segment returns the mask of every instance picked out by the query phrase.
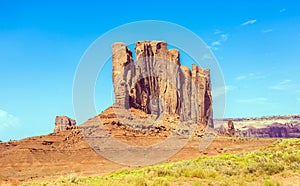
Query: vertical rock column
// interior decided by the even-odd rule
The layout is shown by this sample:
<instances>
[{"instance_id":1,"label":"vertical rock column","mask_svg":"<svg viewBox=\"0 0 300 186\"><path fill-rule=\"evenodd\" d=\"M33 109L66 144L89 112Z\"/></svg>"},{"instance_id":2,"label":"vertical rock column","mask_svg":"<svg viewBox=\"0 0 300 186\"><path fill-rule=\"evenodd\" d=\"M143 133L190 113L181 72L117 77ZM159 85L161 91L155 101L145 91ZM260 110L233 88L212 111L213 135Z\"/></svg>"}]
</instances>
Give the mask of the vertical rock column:
<instances>
[{"instance_id":1,"label":"vertical rock column","mask_svg":"<svg viewBox=\"0 0 300 186\"><path fill-rule=\"evenodd\" d=\"M186 121L191 120L191 101L192 93L191 89L192 89L191 83L192 79L191 81L192 76L190 68L186 66L181 66L180 73L180 83L181 87L180 90L181 94L180 95L181 109L180 116L182 121Z\"/></svg>"},{"instance_id":2,"label":"vertical rock column","mask_svg":"<svg viewBox=\"0 0 300 186\"><path fill-rule=\"evenodd\" d=\"M191 84L192 89L191 108L191 112L192 120L198 123L208 124L208 122L210 126L213 126L212 121L212 105L211 86L210 75L210 71L206 69L202 69L202 68L193 64L192 67L192 86Z\"/></svg>"},{"instance_id":3,"label":"vertical rock column","mask_svg":"<svg viewBox=\"0 0 300 186\"><path fill-rule=\"evenodd\" d=\"M114 86L115 98L115 105L120 108L123 108L128 109L129 107L129 89L132 83L132 78L135 74L134 62L132 57L132 53L127 47L125 43L117 42L112 45L112 77Z\"/></svg>"},{"instance_id":4,"label":"vertical rock column","mask_svg":"<svg viewBox=\"0 0 300 186\"><path fill-rule=\"evenodd\" d=\"M212 106L213 100L212 102L211 85L210 70L208 69L204 69L203 74L204 74L205 82L205 87L204 104L204 123L208 124L210 127L214 128L213 117L213 110Z\"/></svg>"}]
</instances>

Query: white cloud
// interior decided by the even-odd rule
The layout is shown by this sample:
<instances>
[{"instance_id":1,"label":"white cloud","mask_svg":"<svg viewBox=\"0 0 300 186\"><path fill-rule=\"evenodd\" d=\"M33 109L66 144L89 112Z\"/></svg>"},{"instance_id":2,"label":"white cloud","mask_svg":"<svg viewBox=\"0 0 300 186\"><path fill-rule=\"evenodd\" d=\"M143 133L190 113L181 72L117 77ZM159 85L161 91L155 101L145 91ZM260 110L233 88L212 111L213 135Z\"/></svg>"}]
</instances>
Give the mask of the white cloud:
<instances>
[{"instance_id":1,"label":"white cloud","mask_svg":"<svg viewBox=\"0 0 300 186\"><path fill-rule=\"evenodd\" d=\"M236 79L237 80L242 80L247 79L248 76L244 75L239 75L241 76L237 76Z\"/></svg>"},{"instance_id":2,"label":"white cloud","mask_svg":"<svg viewBox=\"0 0 300 186\"><path fill-rule=\"evenodd\" d=\"M290 84L291 80L287 79L285 80L284 80L275 85L271 86L270 89L279 90L284 90L288 88Z\"/></svg>"},{"instance_id":3,"label":"white cloud","mask_svg":"<svg viewBox=\"0 0 300 186\"><path fill-rule=\"evenodd\" d=\"M231 85L226 85L226 86L214 88L212 92L213 97L217 97L225 94L229 92L230 91L232 91L236 89L236 87Z\"/></svg>"},{"instance_id":4,"label":"white cloud","mask_svg":"<svg viewBox=\"0 0 300 186\"><path fill-rule=\"evenodd\" d=\"M18 118L15 116L5 111L0 109L0 128L12 127L18 125L20 121L19 118Z\"/></svg>"},{"instance_id":5,"label":"white cloud","mask_svg":"<svg viewBox=\"0 0 300 186\"><path fill-rule=\"evenodd\" d=\"M212 91L212 96L214 97L218 97L225 94L226 92L225 91L225 87L215 87L217 88L213 88Z\"/></svg>"},{"instance_id":6,"label":"white cloud","mask_svg":"<svg viewBox=\"0 0 300 186\"><path fill-rule=\"evenodd\" d=\"M267 75L266 74L254 73L250 73L248 74L240 75L235 78L237 81L246 80L262 79L266 78Z\"/></svg>"},{"instance_id":7,"label":"white cloud","mask_svg":"<svg viewBox=\"0 0 300 186\"><path fill-rule=\"evenodd\" d=\"M261 31L264 33L268 33L273 31L273 29L266 29Z\"/></svg>"},{"instance_id":8,"label":"white cloud","mask_svg":"<svg viewBox=\"0 0 300 186\"><path fill-rule=\"evenodd\" d=\"M220 46L221 44L221 42L219 41L215 41L211 44L214 48L214 46Z\"/></svg>"},{"instance_id":9,"label":"white cloud","mask_svg":"<svg viewBox=\"0 0 300 186\"><path fill-rule=\"evenodd\" d=\"M255 20L249 20L241 24L243 26L249 25L253 24L257 22L257 20L253 19Z\"/></svg>"},{"instance_id":10,"label":"white cloud","mask_svg":"<svg viewBox=\"0 0 300 186\"><path fill-rule=\"evenodd\" d=\"M217 29L218 30L215 30L214 34L217 35L222 33L222 31L221 31Z\"/></svg>"},{"instance_id":11,"label":"white cloud","mask_svg":"<svg viewBox=\"0 0 300 186\"><path fill-rule=\"evenodd\" d=\"M284 8L282 9L278 12L282 13L286 11L286 9Z\"/></svg>"},{"instance_id":12,"label":"white cloud","mask_svg":"<svg viewBox=\"0 0 300 186\"><path fill-rule=\"evenodd\" d=\"M231 85L227 85L226 87L225 85L225 92L228 93L228 92L233 90L237 88L236 87Z\"/></svg>"},{"instance_id":13,"label":"white cloud","mask_svg":"<svg viewBox=\"0 0 300 186\"><path fill-rule=\"evenodd\" d=\"M268 99L264 97L259 97L255 98L241 99L237 100L237 102L247 104L266 104L268 103Z\"/></svg>"},{"instance_id":14,"label":"white cloud","mask_svg":"<svg viewBox=\"0 0 300 186\"><path fill-rule=\"evenodd\" d=\"M228 40L228 35L223 33L220 31L216 32L218 31L214 32L214 34L219 36L219 37L216 41L212 42L211 47L213 50L217 50L219 49L218 47Z\"/></svg>"},{"instance_id":15,"label":"white cloud","mask_svg":"<svg viewBox=\"0 0 300 186\"><path fill-rule=\"evenodd\" d=\"M213 59L213 56L210 54L204 54L201 59L204 60L209 60Z\"/></svg>"},{"instance_id":16,"label":"white cloud","mask_svg":"<svg viewBox=\"0 0 300 186\"><path fill-rule=\"evenodd\" d=\"M221 34L220 37L221 35L221 40L219 41L224 42L228 40L228 35L226 34Z\"/></svg>"}]
</instances>

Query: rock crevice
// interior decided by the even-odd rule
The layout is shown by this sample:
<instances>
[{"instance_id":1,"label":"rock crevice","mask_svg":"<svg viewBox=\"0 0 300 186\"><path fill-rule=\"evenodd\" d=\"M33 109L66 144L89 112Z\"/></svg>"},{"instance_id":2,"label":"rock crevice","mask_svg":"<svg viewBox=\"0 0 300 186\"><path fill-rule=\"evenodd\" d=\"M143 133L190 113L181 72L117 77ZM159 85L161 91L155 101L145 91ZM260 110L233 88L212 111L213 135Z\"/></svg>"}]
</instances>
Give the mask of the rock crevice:
<instances>
[{"instance_id":1,"label":"rock crevice","mask_svg":"<svg viewBox=\"0 0 300 186\"><path fill-rule=\"evenodd\" d=\"M158 117L162 114L174 115L178 115L182 121L192 121L198 124L203 124L213 126L212 117L212 100L211 91L210 70L201 68L193 63L192 70L186 66L182 66L180 62L180 54L178 50L174 49L168 50L167 43L163 41L137 41L135 47L135 61L134 61L131 50L127 47L125 43L117 42L112 45L112 60L113 80L115 96L115 106L123 109L135 108Z\"/></svg>"}]
</instances>

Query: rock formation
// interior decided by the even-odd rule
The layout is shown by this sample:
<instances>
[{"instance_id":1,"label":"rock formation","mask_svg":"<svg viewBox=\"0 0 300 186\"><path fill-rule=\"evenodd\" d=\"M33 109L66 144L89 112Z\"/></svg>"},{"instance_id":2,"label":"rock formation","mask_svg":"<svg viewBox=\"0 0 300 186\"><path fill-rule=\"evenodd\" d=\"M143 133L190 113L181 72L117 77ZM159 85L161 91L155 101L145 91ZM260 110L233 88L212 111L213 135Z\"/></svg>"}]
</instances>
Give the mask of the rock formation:
<instances>
[{"instance_id":1,"label":"rock formation","mask_svg":"<svg viewBox=\"0 0 300 186\"><path fill-rule=\"evenodd\" d=\"M127 47L125 43L117 42L112 45L112 65L113 69L112 76L114 86L115 98L115 107L123 109L135 108L143 111L147 113L158 117L162 114L175 115L180 116L180 121L192 121L195 123L213 126L212 114L212 99L211 90L210 71L202 68L193 64L191 69L186 66L182 66L180 62L180 54L178 50L174 49L168 50L167 43L162 41L138 41L135 46L136 61L133 58L132 51Z\"/></svg>"},{"instance_id":2,"label":"rock formation","mask_svg":"<svg viewBox=\"0 0 300 186\"><path fill-rule=\"evenodd\" d=\"M233 136L234 136L236 131L235 130L234 124L232 120L228 120L227 124L225 124L225 123L221 125L218 131L220 135Z\"/></svg>"},{"instance_id":3,"label":"rock formation","mask_svg":"<svg viewBox=\"0 0 300 186\"><path fill-rule=\"evenodd\" d=\"M66 116L56 116L55 123L55 124L54 132L63 131L61 130L66 130L74 128L76 128L76 121Z\"/></svg>"},{"instance_id":4,"label":"rock formation","mask_svg":"<svg viewBox=\"0 0 300 186\"><path fill-rule=\"evenodd\" d=\"M224 119L215 119L214 123L219 132L219 134L224 135L228 132L230 127L229 125L230 121L234 122L234 129L231 130L235 133L235 136L247 137L270 138L275 138L279 137L284 138L300 138L300 115L288 115L286 116L271 116L267 117L267 116L259 118L246 118Z\"/></svg>"},{"instance_id":5,"label":"rock formation","mask_svg":"<svg viewBox=\"0 0 300 186\"><path fill-rule=\"evenodd\" d=\"M267 126L263 128L259 128L251 127L251 126L247 128L241 129L243 130L238 129L236 132L238 136L249 137L268 138L300 138L300 124L292 125L286 124L274 123L272 124Z\"/></svg>"}]
</instances>

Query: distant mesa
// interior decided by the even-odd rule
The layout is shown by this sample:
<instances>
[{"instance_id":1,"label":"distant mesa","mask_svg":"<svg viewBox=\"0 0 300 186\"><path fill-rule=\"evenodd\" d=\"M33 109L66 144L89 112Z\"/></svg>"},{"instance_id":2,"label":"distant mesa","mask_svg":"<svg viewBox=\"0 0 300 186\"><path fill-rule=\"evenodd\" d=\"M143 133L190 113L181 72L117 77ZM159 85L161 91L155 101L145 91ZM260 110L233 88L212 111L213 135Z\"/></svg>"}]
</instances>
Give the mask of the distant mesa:
<instances>
[{"instance_id":1,"label":"distant mesa","mask_svg":"<svg viewBox=\"0 0 300 186\"><path fill-rule=\"evenodd\" d=\"M227 119L215 120L216 128L219 132L220 135L235 136L245 137L268 138L300 138L300 115L293 115L289 116L275 116L256 118L243 118ZM232 122L232 125L229 124Z\"/></svg>"}]
</instances>

